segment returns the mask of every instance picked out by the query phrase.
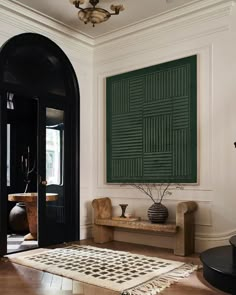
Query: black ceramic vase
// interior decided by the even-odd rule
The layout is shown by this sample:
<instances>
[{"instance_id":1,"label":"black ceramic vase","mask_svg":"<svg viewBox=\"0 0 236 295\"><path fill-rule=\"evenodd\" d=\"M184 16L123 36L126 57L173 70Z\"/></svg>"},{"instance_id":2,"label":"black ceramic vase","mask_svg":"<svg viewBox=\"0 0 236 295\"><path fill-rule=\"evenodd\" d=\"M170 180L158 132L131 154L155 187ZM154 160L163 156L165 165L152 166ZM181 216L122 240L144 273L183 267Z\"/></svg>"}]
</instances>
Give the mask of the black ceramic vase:
<instances>
[{"instance_id":1,"label":"black ceramic vase","mask_svg":"<svg viewBox=\"0 0 236 295\"><path fill-rule=\"evenodd\" d=\"M25 204L21 202L19 202L14 206L10 212L9 217L9 221L10 227L13 233L24 233L28 231L29 231L29 227L28 222L26 211Z\"/></svg>"},{"instance_id":2,"label":"black ceramic vase","mask_svg":"<svg viewBox=\"0 0 236 295\"><path fill-rule=\"evenodd\" d=\"M165 222L168 217L168 210L163 204L159 203L154 203L149 207L148 212L148 217L152 224L153 223L165 223Z\"/></svg>"}]
</instances>

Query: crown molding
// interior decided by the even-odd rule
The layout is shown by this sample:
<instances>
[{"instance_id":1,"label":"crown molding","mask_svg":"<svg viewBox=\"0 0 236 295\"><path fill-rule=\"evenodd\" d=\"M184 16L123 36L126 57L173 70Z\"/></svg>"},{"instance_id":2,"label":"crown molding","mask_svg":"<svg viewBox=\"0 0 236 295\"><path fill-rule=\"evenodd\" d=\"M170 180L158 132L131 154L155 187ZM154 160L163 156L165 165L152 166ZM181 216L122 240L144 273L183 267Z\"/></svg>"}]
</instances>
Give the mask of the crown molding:
<instances>
[{"instance_id":1,"label":"crown molding","mask_svg":"<svg viewBox=\"0 0 236 295\"><path fill-rule=\"evenodd\" d=\"M116 66L116 72L110 71L109 73L107 70L102 78L129 71L130 69L130 65L126 65L126 69L121 62L126 58L129 53L129 49L132 48L132 58L147 54L147 48L141 44L147 44L152 43L152 50L148 49L150 56L149 62L142 65L137 66L137 62L136 61L133 70L138 68L145 67L153 65L153 55L155 55L156 51L169 46L176 46L184 42L187 42L207 36L228 31L231 27L228 25L221 25L221 24L213 27L194 31L194 32L181 37L179 37L174 40L171 38L167 40L162 41L161 34L159 31L155 34L155 38L153 38L154 34L153 30L148 34L146 33L138 38L131 38L131 36L124 42L115 41L107 46L98 46L96 49L95 65L110 65L112 61L112 63L116 63L121 66ZM116 51L117 48L119 48L120 55L117 57ZM198 46L195 50L201 50ZM163 62L169 60L166 57ZM178 26L177 30L181 30ZM186 57L188 54L186 51ZM139 47L136 45L140 45Z\"/></svg>"},{"instance_id":2,"label":"crown molding","mask_svg":"<svg viewBox=\"0 0 236 295\"><path fill-rule=\"evenodd\" d=\"M32 30L31 22L32 22L41 26L49 29L55 32L62 34L71 39L75 41L78 41L83 44L92 47L94 46L94 40L90 37L82 33L77 31L61 22L35 10L14 0L1 0L0 5L0 9L2 9L1 14L4 14L10 18L13 18L12 24L13 22L16 27L22 27L22 17L25 23L24 25L24 29ZM5 22L10 22L10 20L5 20ZM28 28L27 26L28 23Z\"/></svg>"},{"instance_id":3,"label":"crown molding","mask_svg":"<svg viewBox=\"0 0 236 295\"><path fill-rule=\"evenodd\" d=\"M226 16L230 15L235 4L235 0L200 0L190 3L165 13L163 13L136 23L130 25L102 36L100 36L94 39L94 45L97 47L104 44L121 38L127 36L153 28L157 29L160 33L181 27L181 28L190 26L192 24L215 19Z\"/></svg>"},{"instance_id":4,"label":"crown molding","mask_svg":"<svg viewBox=\"0 0 236 295\"><path fill-rule=\"evenodd\" d=\"M76 42L79 42L92 48L97 47L117 39L134 34L147 29L155 27L161 31L169 30L183 25L188 26L192 23L200 22L230 15L232 8L235 4L235 0L197 0L172 10L130 25L97 37L93 38L74 29L57 20L30 8L27 6L22 4L15 0L1 0L0 7L9 18L8 22L14 23L15 26L22 27L22 18L26 21L23 28L26 30L32 31L32 22L45 28L64 35Z\"/></svg>"}]
</instances>

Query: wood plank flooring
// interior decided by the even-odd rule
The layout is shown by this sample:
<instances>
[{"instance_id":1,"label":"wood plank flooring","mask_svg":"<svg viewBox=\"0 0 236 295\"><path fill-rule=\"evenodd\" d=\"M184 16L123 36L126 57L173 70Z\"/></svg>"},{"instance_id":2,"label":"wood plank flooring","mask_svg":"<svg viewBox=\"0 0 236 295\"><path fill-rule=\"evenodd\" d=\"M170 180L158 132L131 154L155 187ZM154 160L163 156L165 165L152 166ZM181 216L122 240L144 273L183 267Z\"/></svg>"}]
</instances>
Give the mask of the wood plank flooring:
<instances>
[{"instance_id":1,"label":"wood plank flooring","mask_svg":"<svg viewBox=\"0 0 236 295\"><path fill-rule=\"evenodd\" d=\"M119 293L91 285L82 283L45 272L40 271L30 268L8 262L0 261L0 294L9 295L92 295L119 295ZM115 241L103 244L104 245L95 244L90 240L79 241L78 244L87 245L93 245L98 247L116 250L128 251L134 253L152 256L157 256L163 258L181 261L189 263L192 262L196 264L200 264L198 256L194 255L187 257L179 257L174 255L172 250L163 249L147 246L125 243ZM187 278L182 280L168 288L167 288L160 294L167 295L206 295L227 294L211 287L203 278L202 271L196 271ZM23 255L19 253L18 255Z\"/></svg>"}]
</instances>

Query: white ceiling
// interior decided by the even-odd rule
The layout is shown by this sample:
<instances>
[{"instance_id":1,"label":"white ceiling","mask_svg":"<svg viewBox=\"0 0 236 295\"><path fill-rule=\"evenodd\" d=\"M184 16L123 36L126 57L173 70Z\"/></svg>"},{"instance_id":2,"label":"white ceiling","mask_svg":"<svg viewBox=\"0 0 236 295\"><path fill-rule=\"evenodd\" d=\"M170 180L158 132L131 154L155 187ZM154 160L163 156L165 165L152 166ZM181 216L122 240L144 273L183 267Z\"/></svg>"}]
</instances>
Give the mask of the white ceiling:
<instances>
[{"instance_id":1,"label":"white ceiling","mask_svg":"<svg viewBox=\"0 0 236 295\"><path fill-rule=\"evenodd\" d=\"M196 0L100 0L100 3L97 5L110 11L110 4L122 4L126 8L118 16L114 15L106 22L99 24L94 27L90 24L85 24L79 20L77 14L78 10L67 0L16 0L18 1L13 1L41 13L62 23L76 31L93 38L99 37L136 23L141 22L144 20L166 12L177 8L183 5L186 5L192 2L196 2ZM82 7L88 6L88 0L84 0L87 2Z\"/></svg>"}]
</instances>

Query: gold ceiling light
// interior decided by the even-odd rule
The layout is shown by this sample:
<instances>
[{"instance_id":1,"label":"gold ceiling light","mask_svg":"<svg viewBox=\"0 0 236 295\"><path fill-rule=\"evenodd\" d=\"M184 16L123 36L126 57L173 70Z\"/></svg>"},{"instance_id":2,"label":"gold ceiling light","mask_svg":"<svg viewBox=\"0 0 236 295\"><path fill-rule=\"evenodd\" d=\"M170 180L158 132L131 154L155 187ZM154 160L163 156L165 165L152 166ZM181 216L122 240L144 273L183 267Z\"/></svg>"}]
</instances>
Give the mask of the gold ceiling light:
<instances>
[{"instance_id":1,"label":"gold ceiling light","mask_svg":"<svg viewBox=\"0 0 236 295\"><path fill-rule=\"evenodd\" d=\"M90 22L93 24L93 28L96 24L106 21L110 18L111 15L118 15L121 11L125 10L124 9L123 5L111 5L110 9L115 12L112 13L103 8L97 7L96 6L99 2L99 0L89 0L89 2L92 6L93 7L82 8L80 5L84 4L85 0L70 0L70 1L77 9L81 9L78 13L79 19L83 21L86 24Z\"/></svg>"}]
</instances>

